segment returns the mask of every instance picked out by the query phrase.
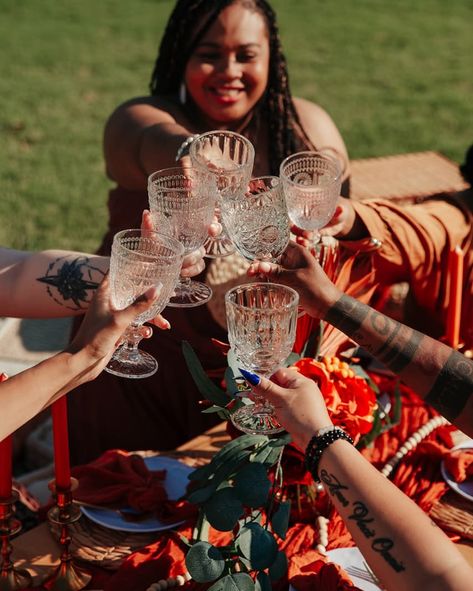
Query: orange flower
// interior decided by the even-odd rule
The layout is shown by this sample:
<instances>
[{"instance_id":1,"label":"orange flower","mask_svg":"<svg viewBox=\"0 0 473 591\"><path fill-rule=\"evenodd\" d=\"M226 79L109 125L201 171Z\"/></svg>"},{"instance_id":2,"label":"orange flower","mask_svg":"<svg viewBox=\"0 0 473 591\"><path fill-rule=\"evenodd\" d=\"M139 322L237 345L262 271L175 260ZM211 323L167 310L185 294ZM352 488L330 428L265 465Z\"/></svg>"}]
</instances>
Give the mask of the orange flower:
<instances>
[{"instance_id":1,"label":"orange flower","mask_svg":"<svg viewBox=\"0 0 473 591\"><path fill-rule=\"evenodd\" d=\"M374 418L374 412L377 407L376 395L374 391L362 377L354 375L352 371L345 370L345 365L336 358L330 358L321 362L308 358L301 358L293 366L304 375L317 383L323 395L333 422L346 430L356 443L362 435L367 433L372 429Z\"/></svg>"}]
</instances>

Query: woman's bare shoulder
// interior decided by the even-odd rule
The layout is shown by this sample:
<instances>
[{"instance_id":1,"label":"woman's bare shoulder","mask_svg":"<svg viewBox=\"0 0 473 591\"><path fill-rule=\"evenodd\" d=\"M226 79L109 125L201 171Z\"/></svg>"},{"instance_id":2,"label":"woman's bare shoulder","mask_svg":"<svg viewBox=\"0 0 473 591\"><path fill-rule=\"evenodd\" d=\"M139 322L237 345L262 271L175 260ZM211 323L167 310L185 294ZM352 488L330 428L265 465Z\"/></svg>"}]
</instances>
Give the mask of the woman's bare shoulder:
<instances>
[{"instance_id":1,"label":"woman's bare shoulder","mask_svg":"<svg viewBox=\"0 0 473 591\"><path fill-rule=\"evenodd\" d=\"M298 97L293 99L294 104L297 112L302 122L322 125L327 122L334 124L332 118L324 108L318 104L306 99Z\"/></svg>"},{"instance_id":2,"label":"woman's bare shoulder","mask_svg":"<svg viewBox=\"0 0 473 591\"><path fill-rule=\"evenodd\" d=\"M300 98L294 98L294 104L303 128L311 141L318 148L330 148L340 155L343 160L343 164L345 171L344 178L349 175L348 160L348 155L344 141L335 123L326 110L319 105L311 101Z\"/></svg>"},{"instance_id":3,"label":"woman's bare shoulder","mask_svg":"<svg viewBox=\"0 0 473 591\"><path fill-rule=\"evenodd\" d=\"M132 98L119 105L112 113L107 122L106 129L118 125L124 125L128 124L140 128L145 127L163 122L171 122L175 120L178 115L178 108L171 100L164 97L146 96Z\"/></svg>"}]
</instances>

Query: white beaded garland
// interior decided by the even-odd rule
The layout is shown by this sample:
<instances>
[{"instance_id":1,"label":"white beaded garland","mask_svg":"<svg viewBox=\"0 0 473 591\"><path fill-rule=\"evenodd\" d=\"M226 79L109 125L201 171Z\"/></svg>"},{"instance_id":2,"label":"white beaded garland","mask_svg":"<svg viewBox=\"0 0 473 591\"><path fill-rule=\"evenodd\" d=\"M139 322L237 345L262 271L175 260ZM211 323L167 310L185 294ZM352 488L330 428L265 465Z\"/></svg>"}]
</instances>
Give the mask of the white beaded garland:
<instances>
[{"instance_id":1,"label":"white beaded garland","mask_svg":"<svg viewBox=\"0 0 473 591\"><path fill-rule=\"evenodd\" d=\"M189 572L187 572L182 575L178 575L175 577L170 577L167 579L162 579L152 584L148 587L146 591L163 591L169 588L177 586L183 586L188 581L192 578Z\"/></svg>"},{"instance_id":2,"label":"white beaded garland","mask_svg":"<svg viewBox=\"0 0 473 591\"><path fill-rule=\"evenodd\" d=\"M421 427L407 439L396 453L384 466L380 472L386 477L389 477L393 470L407 453L413 449L427 436L438 427L449 424L448 420L441 416L437 416L429 420L426 424Z\"/></svg>"},{"instance_id":3,"label":"white beaded garland","mask_svg":"<svg viewBox=\"0 0 473 591\"><path fill-rule=\"evenodd\" d=\"M316 520L318 531L318 543L316 548L321 554L326 555L326 547L328 543L328 525L329 521L326 517L319 515Z\"/></svg>"}]
</instances>

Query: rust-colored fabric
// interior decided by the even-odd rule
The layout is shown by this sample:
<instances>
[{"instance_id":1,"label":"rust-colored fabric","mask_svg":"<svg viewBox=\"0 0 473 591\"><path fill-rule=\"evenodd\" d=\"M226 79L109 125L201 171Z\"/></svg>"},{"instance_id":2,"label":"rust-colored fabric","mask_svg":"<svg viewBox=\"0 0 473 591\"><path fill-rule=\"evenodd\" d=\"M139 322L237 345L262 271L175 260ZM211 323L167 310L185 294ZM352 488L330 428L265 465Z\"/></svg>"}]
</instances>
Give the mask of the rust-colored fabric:
<instances>
[{"instance_id":1,"label":"rust-colored fabric","mask_svg":"<svg viewBox=\"0 0 473 591\"><path fill-rule=\"evenodd\" d=\"M359 241L340 242L349 252L369 253L370 259L371 281L377 285L388 285L405 281L409 283L411 288L410 309L408 306L406 321L410 325L437 338L445 334L446 313L450 304L449 297L448 257L450 250L459 245L464 251L464 267L461 336L468 349L473 348L473 231L471 210L473 197L471 190L463 194L463 198L450 196L428 200L416 205L400 206L388 201L353 202L354 208L368 229L370 238ZM373 248L373 238L381 242L380 248ZM358 264L353 267L356 275L361 271Z\"/></svg>"},{"instance_id":2,"label":"rust-colored fabric","mask_svg":"<svg viewBox=\"0 0 473 591\"><path fill-rule=\"evenodd\" d=\"M448 488L441 475L440 468L441 461L448 453L453 444L451 434L454 427L442 426L434 431L404 457L394 472L393 482L426 512L444 495ZM302 522L293 519L285 540L280 542L280 549L285 551L289 560L288 578L274 589L287 589L288 580L299 590L311 588L316 589L316 582L327 586L319 587L325 591L351 589L349 579L340 569L327 565L323 556L317 552L318 534L313 516ZM180 539L172 532L163 532L157 542L130 556L105 587L107 591L118 589L125 591L144 589L150 584L160 579L184 573L185 548ZM377 438L372 446L363 451L363 455L375 465L380 468L392 457L407 439L437 413L428 407L406 386L397 384L396 379L370 373L381 391L387 392L393 397L397 386L400 390L403 403L400 423ZM353 540L337 511L332 507L329 511L327 550L353 546ZM218 545L227 542L228 534L211 531L211 540ZM178 531L188 538L191 534L191 528L187 524ZM189 589L201 589L197 584L191 583Z\"/></svg>"},{"instance_id":3,"label":"rust-colored fabric","mask_svg":"<svg viewBox=\"0 0 473 591\"><path fill-rule=\"evenodd\" d=\"M79 481L79 485L73 496L78 500L85 503L112 508L121 508L129 506L139 511L153 511L168 498L163 484L166 477L166 470L149 471L143 458L136 454L129 454L120 450L109 450L92 463L75 467L72 474Z\"/></svg>"},{"instance_id":4,"label":"rust-colored fabric","mask_svg":"<svg viewBox=\"0 0 473 591\"><path fill-rule=\"evenodd\" d=\"M134 553L127 558L117 573L112 576L105 585L105 591L133 591L144 590L153 583L161 579L183 575L186 570L185 563L185 556L187 549L180 536L191 539L192 529L188 526L183 526L177 533L173 532L162 534L158 541ZM285 551L290 564L287 576L273 587L279 589L287 589L288 582L296 586L297 591L308 589L320 589L324 591L335 591L356 590L347 574L336 565L327 563L327 559L315 550L317 536L312 526L307 525L303 526L299 525L289 529L285 542L280 545L280 549ZM218 546L229 542L228 533L217 532L211 528L209 541ZM190 581L185 588L197 591L209 587Z\"/></svg>"},{"instance_id":5,"label":"rust-colored fabric","mask_svg":"<svg viewBox=\"0 0 473 591\"><path fill-rule=\"evenodd\" d=\"M74 498L83 503L115 509L131 508L138 512L138 519L144 514L153 514L160 520L165 522L182 520L196 517L197 513L195 506L182 499L168 499L164 483L167 475L167 470L149 470L142 456L135 454L131 454L122 450L109 450L93 462L73 468L72 474L79 482L78 488L74 492Z\"/></svg>"},{"instance_id":6,"label":"rust-colored fabric","mask_svg":"<svg viewBox=\"0 0 473 591\"><path fill-rule=\"evenodd\" d=\"M456 450L445 457L445 466L457 483L461 483L470 478L473 478L473 450Z\"/></svg>"}]
</instances>

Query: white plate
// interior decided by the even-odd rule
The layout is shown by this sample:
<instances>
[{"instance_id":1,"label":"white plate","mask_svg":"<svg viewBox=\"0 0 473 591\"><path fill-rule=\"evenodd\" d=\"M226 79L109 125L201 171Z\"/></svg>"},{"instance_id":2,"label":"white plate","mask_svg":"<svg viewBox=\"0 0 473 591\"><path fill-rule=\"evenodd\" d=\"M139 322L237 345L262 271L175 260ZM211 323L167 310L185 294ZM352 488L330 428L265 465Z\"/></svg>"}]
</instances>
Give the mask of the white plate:
<instances>
[{"instance_id":1,"label":"white plate","mask_svg":"<svg viewBox=\"0 0 473 591\"><path fill-rule=\"evenodd\" d=\"M142 533L166 530L181 524L183 521L171 523L165 523L156 518L151 516L141 521L136 522L125 520L123 516L118 512L106 508L102 509L82 506L81 509L82 513L95 523L111 529L136 533ZM169 458L162 456L149 457L144 459L147 468L152 471L165 469L167 472L164 484L165 489L170 500L175 500L181 497L185 494L187 485L189 481L188 476L193 469L175 459Z\"/></svg>"},{"instance_id":2,"label":"white plate","mask_svg":"<svg viewBox=\"0 0 473 591\"><path fill-rule=\"evenodd\" d=\"M451 474L447 469L444 462L442 462L441 467L441 472L444 479L449 486L453 490L462 496L473 502L473 479L469 479L461 483L456 482ZM451 450L452 451L460 449L468 449L473 450L473 439L468 439L470 440L465 441Z\"/></svg>"},{"instance_id":3,"label":"white plate","mask_svg":"<svg viewBox=\"0 0 473 591\"><path fill-rule=\"evenodd\" d=\"M351 548L342 548L329 551L327 555L330 561L342 567L349 576L353 582L360 590L367 591L381 591L381 588L375 583L371 581L371 575L365 566L365 560L359 549L356 546ZM352 574L351 569L355 569L361 575ZM294 587L290 586L288 591L297 591Z\"/></svg>"}]
</instances>

